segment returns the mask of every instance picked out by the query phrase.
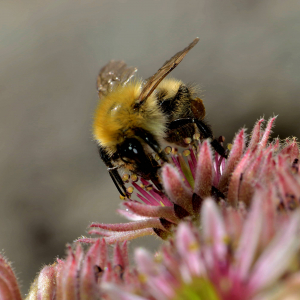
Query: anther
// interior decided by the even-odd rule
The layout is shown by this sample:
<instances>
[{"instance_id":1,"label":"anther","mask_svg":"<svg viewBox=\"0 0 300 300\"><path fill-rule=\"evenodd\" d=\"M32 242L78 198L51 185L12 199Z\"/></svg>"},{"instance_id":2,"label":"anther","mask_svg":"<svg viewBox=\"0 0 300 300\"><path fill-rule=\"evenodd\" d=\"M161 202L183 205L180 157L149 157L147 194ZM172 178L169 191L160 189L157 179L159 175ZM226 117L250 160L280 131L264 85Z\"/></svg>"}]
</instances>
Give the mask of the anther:
<instances>
[{"instance_id":1,"label":"anther","mask_svg":"<svg viewBox=\"0 0 300 300\"><path fill-rule=\"evenodd\" d=\"M122 177L123 182L127 183L128 181L129 183L130 175L129 174L125 173Z\"/></svg>"},{"instance_id":2,"label":"anther","mask_svg":"<svg viewBox=\"0 0 300 300\"><path fill-rule=\"evenodd\" d=\"M127 192L130 194L132 194L134 190L135 189L131 186L127 188Z\"/></svg>"},{"instance_id":3,"label":"anther","mask_svg":"<svg viewBox=\"0 0 300 300\"><path fill-rule=\"evenodd\" d=\"M172 151L172 147L168 146L164 149L164 150L167 155L171 153Z\"/></svg>"},{"instance_id":4,"label":"anther","mask_svg":"<svg viewBox=\"0 0 300 300\"><path fill-rule=\"evenodd\" d=\"M192 139L188 137L184 139L184 141L186 144L190 144L192 141Z\"/></svg>"},{"instance_id":5,"label":"anther","mask_svg":"<svg viewBox=\"0 0 300 300\"><path fill-rule=\"evenodd\" d=\"M136 174L132 174L131 176L131 180L134 182L138 181L139 178L138 177Z\"/></svg>"},{"instance_id":6,"label":"anther","mask_svg":"<svg viewBox=\"0 0 300 300\"><path fill-rule=\"evenodd\" d=\"M191 152L189 152L191 151L187 149L183 151L183 156L187 157L188 156L189 156Z\"/></svg>"}]
</instances>

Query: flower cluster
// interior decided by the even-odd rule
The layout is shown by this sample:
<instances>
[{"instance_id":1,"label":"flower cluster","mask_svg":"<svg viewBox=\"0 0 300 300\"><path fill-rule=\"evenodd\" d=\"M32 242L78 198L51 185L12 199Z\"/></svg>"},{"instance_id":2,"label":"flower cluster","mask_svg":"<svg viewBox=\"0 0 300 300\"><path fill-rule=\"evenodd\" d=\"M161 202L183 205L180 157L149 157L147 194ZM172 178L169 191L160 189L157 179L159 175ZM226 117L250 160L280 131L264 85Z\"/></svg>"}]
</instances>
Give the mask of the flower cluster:
<instances>
[{"instance_id":1,"label":"flower cluster","mask_svg":"<svg viewBox=\"0 0 300 300\"><path fill-rule=\"evenodd\" d=\"M169 150L171 164L166 164L162 169L162 180L165 194L159 191L143 178L139 179L142 184L138 185L136 175L131 181L132 186L138 191L137 195L142 202L129 199L122 203L125 208L117 211L132 222L128 223L114 224L92 223L90 234L105 236L106 241L110 244L120 241L129 240L142 236L155 234L164 239L168 238L172 233L173 228L177 226L182 219L191 218L197 223L199 219L200 210L204 199L211 196L221 205L237 207L240 202L244 203L247 208L250 204L255 190L261 187L277 195L274 205L286 209L290 209L299 205L300 194L299 185L299 171L298 166L299 148L295 139L288 140L280 144L278 139L271 143L268 142L275 116L269 120L265 130L262 127L264 119L259 120L255 125L248 142L244 129L240 129L234 140L227 160L216 153L213 154L208 140L202 143L196 139L184 153L186 160L177 152L173 153ZM89 238L80 238L79 242L92 243L97 239Z\"/></svg>"},{"instance_id":2,"label":"flower cluster","mask_svg":"<svg viewBox=\"0 0 300 300\"><path fill-rule=\"evenodd\" d=\"M39 299L72 299L140 300L155 299L159 300L196 299L221 300L266 300L297 299L300 292L300 242L299 238L300 228L300 210L293 211L288 214L279 214L274 205L274 195L265 193L264 189L258 189L254 195L251 207L247 212L242 205L236 209L219 207L211 197L204 200L201 212L201 230L191 222L182 222L178 225L174 238L165 243L155 257L143 249L136 249L135 254L136 267L130 267L126 242L115 246L112 261L108 257L108 250L104 239L97 240L84 255L82 246L78 245L73 252L70 246L65 260L58 259L54 264L43 268L33 284L27 298L28 300ZM1 259L0 270L0 299L17 300L21 299L15 278L8 264Z\"/></svg>"},{"instance_id":3,"label":"flower cluster","mask_svg":"<svg viewBox=\"0 0 300 300\"><path fill-rule=\"evenodd\" d=\"M197 135L193 141L188 141L189 149L184 151L183 155L166 147L171 163L163 165L161 174L164 193L153 187L151 183L141 178L131 177L129 191L136 190L139 201L128 199L123 202L125 208L118 211L133 222L118 224L92 223L90 233L103 236L99 239L93 238L80 238L72 247L68 246L66 259L58 259L54 264L43 268L33 283L27 298L29 300L47 299L58 300L62 299L151 300L207 299L212 300L265 300L298 299L300 292L300 191L299 148L295 139L288 139L282 142L277 139L270 143L268 141L275 118L271 118L263 130L263 119L257 121L248 141L244 128L238 132L230 148L228 160L212 152L209 141L200 142ZM166 240L159 251L154 256L143 249L137 249L134 254L135 266L130 265L128 257L127 240L150 234L155 234ZM0 299L20 300L21 296L16 279L9 264L0 255ZM115 244L112 260L108 254L108 244ZM78 241L90 244L90 248L85 252Z\"/></svg>"},{"instance_id":4,"label":"flower cluster","mask_svg":"<svg viewBox=\"0 0 300 300\"><path fill-rule=\"evenodd\" d=\"M128 267L129 265L127 243L125 242L121 245L117 244L114 249L113 257L110 261L108 254L108 248L104 240L99 239L94 243L86 253L84 253L82 246L78 244L73 251L70 245L67 250L67 257L63 260L59 259L52 265L46 266L42 269L32 285L26 300L41 299L63 299L67 300L84 299L108 299L101 287L106 283L120 285L122 284L124 290L128 289L133 290L132 286L138 287L138 282L137 274L134 270L131 272ZM0 299L8 299L13 300L18 298L9 297Z\"/></svg>"},{"instance_id":5,"label":"flower cluster","mask_svg":"<svg viewBox=\"0 0 300 300\"><path fill-rule=\"evenodd\" d=\"M144 285L144 291L142 295L149 295L151 299L165 300L184 299L234 300L261 299L298 299L300 290L299 252L300 248L299 232L300 228L300 211L293 212L287 217L277 218L275 210L270 198L263 202L266 195L260 190L255 193L251 210L247 214L247 218L243 218L244 210L219 209L214 200L209 198L204 201L201 213L201 231L191 223L180 222L173 240L163 246L161 252L153 256L144 249L136 249L135 258L140 278ZM128 297L124 298L120 297L123 288L110 283L108 287L104 286L112 299L136 299ZM149 298L137 298L145 300Z\"/></svg>"}]
</instances>

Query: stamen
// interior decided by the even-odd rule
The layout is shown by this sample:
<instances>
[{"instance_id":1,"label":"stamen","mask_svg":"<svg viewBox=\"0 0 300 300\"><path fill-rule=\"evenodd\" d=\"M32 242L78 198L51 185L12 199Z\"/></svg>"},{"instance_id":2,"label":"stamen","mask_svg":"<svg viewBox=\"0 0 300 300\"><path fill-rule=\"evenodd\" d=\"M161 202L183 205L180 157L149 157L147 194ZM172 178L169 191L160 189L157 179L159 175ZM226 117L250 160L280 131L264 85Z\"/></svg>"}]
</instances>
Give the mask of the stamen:
<instances>
[{"instance_id":1,"label":"stamen","mask_svg":"<svg viewBox=\"0 0 300 300\"><path fill-rule=\"evenodd\" d=\"M132 174L131 176L131 180L134 182L137 182L139 178L138 177L136 174Z\"/></svg>"},{"instance_id":2,"label":"stamen","mask_svg":"<svg viewBox=\"0 0 300 300\"><path fill-rule=\"evenodd\" d=\"M193 140L197 141L200 140L200 134L199 133L195 133L193 136Z\"/></svg>"},{"instance_id":3,"label":"stamen","mask_svg":"<svg viewBox=\"0 0 300 300\"><path fill-rule=\"evenodd\" d=\"M191 152L189 152L191 151L187 149L183 151L183 156L187 157L188 156L189 156Z\"/></svg>"},{"instance_id":4,"label":"stamen","mask_svg":"<svg viewBox=\"0 0 300 300\"><path fill-rule=\"evenodd\" d=\"M192 141L192 139L188 137L184 139L184 141L186 144L190 144Z\"/></svg>"},{"instance_id":5,"label":"stamen","mask_svg":"<svg viewBox=\"0 0 300 300\"><path fill-rule=\"evenodd\" d=\"M178 151L178 149L174 147L172 149L172 153L173 155L177 155Z\"/></svg>"},{"instance_id":6,"label":"stamen","mask_svg":"<svg viewBox=\"0 0 300 300\"><path fill-rule=\"evenodd\" d=\"M171 153L172 151L172 147L168 146L164 149L164 150L167 155Z\"/></svg>"},{"instance_id":7,"label":"stamen","mask_svg":"<svg viewBox=\"0 0 300 300\"><path fill-rule=\"evenodd\" d=\"M140 193L150 202L150 205L158 206L159 205L155 198L154 198L150 195L143 189L138 185L135 183L133 183L133 185L138 191Z\"/></svg>"},{"instance_id":8,"label":"stamen","mask_svg":"<svg viewBox=\"0 0 300 300\"><path fill-rule=\"evenodd\" d=\"M193 163L194 169L196 167L197 163L197 161L195 153L193 147L190 146L189 149L190 149L191 159Z\"/></svg>"},{"instance_id":9,"label":"stamen","mask_svg":"<svg viewBox=\"0 0 300 300\"><path fill-rule=\"evenodd\" d=\"M151 185L149 185L145 187L146 191L151 191L153 188L153 186Z\"/></svg>"},{"instance_id":10,"label":"stamen","mask_svg":"<svg viewBox=\"0 0 300 300\"><path fill-rule=\"evenodd\" d=\"M155 154L154 159L157 161L161 160L160 159L159 155L157 154Z\"/></svg>"},{"instance_id":11,"label":"stamen","mask_svg":"<svg viewBox=\"0 0 300 300\"><path fill-rule=\"evenodd\" d=\"M127 192L130 194L132 194L134 190L135 189L131 186L127 188Z\"/></svg>"},{"instance_id":12,"label":"stamen","mask_svg":"<svg viewBox=\"0 0 300 300\"><path fill-rule=\"evenodd\" d=\"M128 183L130 178L130 175L126 173L122 176L122 178L123 182Z\"/></svg>"}]
</instances>

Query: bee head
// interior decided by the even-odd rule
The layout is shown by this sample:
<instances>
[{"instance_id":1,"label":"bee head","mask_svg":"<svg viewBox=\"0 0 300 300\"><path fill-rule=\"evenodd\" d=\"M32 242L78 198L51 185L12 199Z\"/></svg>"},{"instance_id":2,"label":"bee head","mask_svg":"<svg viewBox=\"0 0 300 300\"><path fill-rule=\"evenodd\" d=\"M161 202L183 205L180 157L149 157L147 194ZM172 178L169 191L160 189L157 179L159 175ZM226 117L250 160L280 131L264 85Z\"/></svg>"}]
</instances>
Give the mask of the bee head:
<instances>
[{"instance_id":1,"label":"bee head","mask_svg":"<svg viewBox=\"0 0 300 300\"><path fill-rule=\"evenodd\" d=\"M166 155L161 149L159 144L151 133L141 128L134 128L135 137L126 138L123 143L122 143L117 146L120 157L124 162L129 163L133 161L137 163L137 164L141 164L145 163L149 160L149 156L145 152L142 142L148 145L154 152L158 154L160 158L164 161L168 161Z\"/></svg>"}]
</instances>

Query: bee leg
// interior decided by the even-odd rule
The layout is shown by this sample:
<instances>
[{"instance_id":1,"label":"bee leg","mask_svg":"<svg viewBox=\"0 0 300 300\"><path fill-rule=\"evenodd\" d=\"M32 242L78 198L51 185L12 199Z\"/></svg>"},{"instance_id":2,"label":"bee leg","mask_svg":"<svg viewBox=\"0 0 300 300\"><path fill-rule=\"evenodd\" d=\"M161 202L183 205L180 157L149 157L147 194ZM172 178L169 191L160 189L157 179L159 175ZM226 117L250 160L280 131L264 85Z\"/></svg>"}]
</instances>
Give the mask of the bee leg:
<instances>
[{"instance_id":1,"label":"bee leg","mask_svg":"<svg viewBox=\"0 0 300 300\"><path fill-rule=\"evenodd\" d=\"M124 197L129 197L128 192L127 194L126 188L122 179L117 169L117 167L114 167L112 164L111 159L107 154L105 150L100 146L98 147L100 156L103 161L108 168L109 169L107 169L114 183L120 194Z\"/></svg>"},{"instance_id":2,"label":"bee leg","mask_svg":"<svg viewBox=\"0 0 300 300\"><path fill-rule=\"evenodd\" d=\"M115 169L108 168L109 173L114 183L120 194L124 197L129 197L129 195L126 190L126 188L122 179L117 170Z\"/></svg>"},{"instance_id":3,"label":"bee leg","mask_svg":"<svg viewBox=\"0 0 300 300\"><path fill-rule=\"evenodd\" d=\"M165 162L168 162L168 159L166 155L162 149L161 149L159 144L151 133L141 128L136 128L135 130L135 134L145 141L144 142L150 146L155 153L157 153L160 158Z\"/></svg>"},{"instance_id":4,"label":"bee leg","mask_svg":"<svg viewBox=\"0 0 300 300\"><path fill-rule=\"evenodd\" d=\"M168 128L170 129L174 129L179 128L187 124L195 123L204 138L210 138L212 139L211 144L218 154L219 154L223 157L227 158L227 154L223 146L219 143L217 139L213 138L213 136L211 128L201 120L199 120L195 118L183 118L172 121L170 124L169 122Z\"/></svg>"}]
</instances>

